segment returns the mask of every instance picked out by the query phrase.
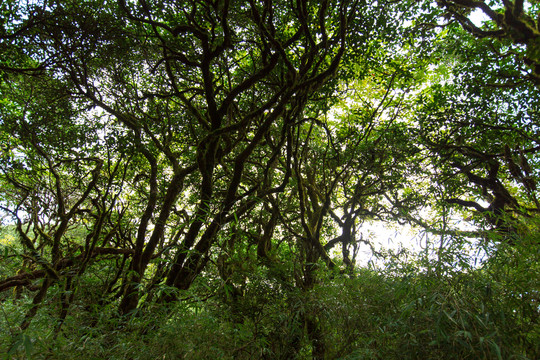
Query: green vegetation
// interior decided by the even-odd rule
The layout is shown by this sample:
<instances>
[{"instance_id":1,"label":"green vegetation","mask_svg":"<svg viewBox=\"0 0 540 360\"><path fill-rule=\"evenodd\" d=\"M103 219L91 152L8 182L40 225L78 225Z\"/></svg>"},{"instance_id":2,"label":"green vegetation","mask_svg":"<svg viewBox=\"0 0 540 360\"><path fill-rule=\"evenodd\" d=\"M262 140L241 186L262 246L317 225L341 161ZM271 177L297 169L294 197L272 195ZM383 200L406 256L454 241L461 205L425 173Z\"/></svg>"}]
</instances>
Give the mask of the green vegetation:
<instances>
[{"instance_id":1,"label":"green vegetation","mask_svg":"<svg viewBox=\"0 0 540 360\"><path fill-rule=\"evenodd\" d=\"M540 208L537 185L540 174L540 4L536 1L365 1L361 0L187 1L5 0L0 5L0 358L14 359L540 359ZM376 250L366 228L373 221L391 226L407 225L423 236L421 252ZM370 247L378 265L357 265L359 249Z\"/></svg>"}]
</instances>

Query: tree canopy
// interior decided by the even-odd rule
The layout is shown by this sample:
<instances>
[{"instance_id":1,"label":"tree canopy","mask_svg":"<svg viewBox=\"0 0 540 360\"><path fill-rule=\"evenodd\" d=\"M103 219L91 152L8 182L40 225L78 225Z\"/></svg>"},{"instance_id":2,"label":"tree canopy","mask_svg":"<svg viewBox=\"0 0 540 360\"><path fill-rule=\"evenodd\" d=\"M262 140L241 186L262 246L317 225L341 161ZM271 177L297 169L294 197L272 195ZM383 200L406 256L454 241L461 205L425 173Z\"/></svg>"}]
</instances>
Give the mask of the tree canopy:
<instances>
[{"instance_id":1,"label":"tree canopy","mask_svg":"<svg viewBox=\"0 0 540 360\"><path fill-rule=\"evenodd\" d=\"M442 275L460 284L457 269L479 283L504 272L505 279L522 279L518 287L496 300L511 313L514 296L529 296L525 301L529 313L520 313L517 323L534 325L521 340L495 340L455 355L502 358L515 355L534 358L538 339L538 198L540 135L540 4L536 1L213 0L213 1L5 1L0 5L0 208L4 217L0 294L15 301L27 299L7 356L23 346L28 355L33 347L26 336L40 309L49 307L55 314L54 340L75 315L77 306L108 308L122 322L155 308L185 307L185 315L193 311L190 301L218 297L232 323L266 330L254 331L257 344L261 337L274 339L263 354L247 353L246 358L334 358L357 354L353 339L339 348L319 308L335 303L357 310L360 295L374 301L389 289L370 290L377 276L356 264L359 247L373 247L367 232L362 230L372 221L412 226L439 247L418 262L383 273L394 301L408 302L400 296L398 282L428 272L425 280L410 280L416 311L424 306L419 302ZM517 265L508 273L501 256L531 260L529 278L522 275ZM287 337L275 332L277 314L296 313ZM483 267L470 267L465 248L483 249L487 256ZM431 344L437 351L412 358L444 356L441 337ZM472 345L470 330L452 330ZM355 293L356 280L367 286ZM334 286L343 286L343 293L331 293ZM238 351L253 347L250 339Z\"/></svg>"}]
</instances>

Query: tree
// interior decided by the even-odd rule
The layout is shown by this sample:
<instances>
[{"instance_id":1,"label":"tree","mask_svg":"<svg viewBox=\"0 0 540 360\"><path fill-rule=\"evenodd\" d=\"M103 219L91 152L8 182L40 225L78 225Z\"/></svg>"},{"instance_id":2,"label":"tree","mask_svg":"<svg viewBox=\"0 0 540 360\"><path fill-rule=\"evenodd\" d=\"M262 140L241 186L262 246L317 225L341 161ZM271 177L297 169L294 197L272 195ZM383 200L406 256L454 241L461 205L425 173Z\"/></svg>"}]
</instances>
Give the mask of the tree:
<instances>
[{"instance_id":1,"label":"tree","mask_svg":"<svg viewBox=\"0 0 540 360\"><path fill-rule=\"evenodd\" d=\"M480 40L487 40L493 61L500 62L509 57L515 59L517 63L521 63L527 66L531 71L516 67L521 73L521 80L531 81L537 85L540 83L540 49L539 45L540 31L540 23L538 19L539 5L536 1L478 1L462 0L452 1L440 0L436 4L444 10L444 17L459 24L464 30ZM475 24L471 17L473 11L481 12L488 20L481 25Z\"/></svg>"},{"instance_id":2,"label":"tree","mask_svg":"<svg viewBox=\"0 0 540 360\"><path fill-rule=\"evenodd\" d=\"M205 266L210 248L216 243L219 231L235 218L241 218L265 196L281 190L280 179L266 182L272 164L282 153L285 139L304 109L305 103L334 76L344 52L347 39L347 21L355 14L356 4L346 2L324 2L316 6L309 2L288 3L190 2L185 4L111 3L104 4L90 1L83 4L57 2L29 5L26 11L28 18L17 33L32 58L43 61L50 75L56 77L72 99L79 98L109 114L125 134L126 146L134 152L125 154L140 159L127 166L139 166L139 172L128 171L134 182L144 181L139 197L142 205L140 221L133 240L134 252L125 282L121 308L124 314L134 309L138 303L137 287L164 237L169 236L177 242L166 244L175 249L173 264L166 273L167 285L186 289ZM175 209L186 216L185 233L170 227ZM175 208L182 192L189 192L192 199L179 210ZM96 130L108 137L110 129ZM114 153L111 160L120 161L119 153ZM264 168L254 167L251 163L261 164Z\"/></svg>"},{"instance_id":3,"label":"tree","mask_svg":"<svg viewBox=\"0 0 540 360\"><path fill-rule=\"evenodd\" d=\"M0 291L15 288L14 297L32 302L18 322L24 331L41 306L54 312L55 336L80 311L116 309L122 314L111 321L130 319L129 326L148 321L142 312L158 310L181 306L187 319L195 308L236 332L227 348L235 355L326 358L347 356L341 351L367 351L380 344L401 344L389 329L407 325L407 314L422 308L423 286L449 279L448 293L462 294L457 269L445 280L442 270L432 274L429 258L403 264L396 260L386 274L360 271L355 263L358 247L371 244L362 227L371 220L417 224L442 237L438 255L450 254L465 234L513 252L535 237L538 209L538 94L536 2L321 0L231 1L53 1L8 1L0 4L0 143L0 207L12 220L3 230L17 235L19 244L2 245L1 255L9 258ZM467 266L475 285L474 296L482 296L481 283L490 277ZM471 220L475 227L471 232L448 225L452 215ZM334 345L347 328L367 338ZM465 339L468 326L451 322L452 339ZM470 18L472 9L479 9L491 19L478 26ZM467 340L460 354L487 354L492 349L469 349ZM14 335L12 349L30 342ZM443 348L417 350L421 354L444 353ZM384 333L373 342L367 334L384 328ZM344 329L330 328L336 315ZM353 319L360 319L371 330L363 331ZM417 339L438 339L422 331ZM477 319L475 305L466 319ZM142 337L151 330L141 324ZM352 286L342 294L339 286Z\"/></svg>"},{"instance_id":4,"label":"tree","mask_svg":"<svg viewBox=\"0 0 540 360\"><path fill-rule=\"evenodd\" d=\"M471 22L458 13L458 3L465 6L463 1L452 5L444 1L445 8L460 19L459 26L447 23L433 40L432 56L444 61L432 70L432 85L424 90L418 98L418 109L414 114L414 121L419 123L416 132L419 137L416 141L425 149L435 184L447 194L438 200L454 209L471 209L478 224L509 234L524 230L518 221L535 215L539 209L536 190L537 175L531 166L539 149L536 137L538 87L533 75L524 73L520 65L523 58L492 53L496 49L509 49L515 46L502 35L481 34L461 25ZM475 1L473 6L489 12L487 5ZM482 235L472 232L473 237ZM506 1L508 6L515 6Z\"/></svg>"}]
</instances>

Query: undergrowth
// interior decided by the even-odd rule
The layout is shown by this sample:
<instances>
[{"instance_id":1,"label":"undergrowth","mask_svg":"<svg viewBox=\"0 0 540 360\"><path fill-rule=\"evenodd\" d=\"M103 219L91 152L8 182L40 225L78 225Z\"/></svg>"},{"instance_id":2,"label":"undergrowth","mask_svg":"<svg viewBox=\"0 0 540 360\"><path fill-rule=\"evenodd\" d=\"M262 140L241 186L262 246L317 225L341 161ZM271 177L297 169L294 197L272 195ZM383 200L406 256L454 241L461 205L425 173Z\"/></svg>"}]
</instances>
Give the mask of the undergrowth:
<instances>
[{"instance_id":1,"label":"undergrowth","mask_svg":"<svg viewBox=\"0 0 540 360\"><path fill-rule=\"evenodd\" d=\"M309 337L306 318L316 325L317 338L323 345L326 359L540 359L540 297L538 248L530 243L520 246L500 246L481 267L461 267L452 262L442 263L424 259L402 262L398 259L383 269L359 269L353 274L319 273L319 283L310 291L284 286L262 269L252 275L241 291L232 291L225 286L206 294L218 283L201 279L198 286L182 295L184 300L167 304L143 303L137 313L122 317L116 313L117 304L114 299L104 303L97 294L77 296L59 332L53 331L57 325L58 302L53 291L25 333L16 330L32 300L26 293L18 300L4 294L1 305L0 346L2 359L296 359L312 359L313 337Z\"/></svg>"}]
</instances>

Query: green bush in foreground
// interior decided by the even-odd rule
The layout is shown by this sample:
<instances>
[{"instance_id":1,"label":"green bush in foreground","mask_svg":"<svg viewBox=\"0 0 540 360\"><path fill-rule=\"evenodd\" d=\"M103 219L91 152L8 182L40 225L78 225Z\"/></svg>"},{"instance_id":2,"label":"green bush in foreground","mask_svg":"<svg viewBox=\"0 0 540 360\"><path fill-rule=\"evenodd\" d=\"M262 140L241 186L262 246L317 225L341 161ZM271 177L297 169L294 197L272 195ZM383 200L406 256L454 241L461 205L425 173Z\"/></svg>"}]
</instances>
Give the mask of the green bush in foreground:
<instances>
[{"instance_id":1,"label":"green bush in foreground","mask_svg":"<svg viewBox=\"0 0 540 360\"><path fill-rule=\"evenodd\" d=\"M79 298L58 335L53 332L55 321L55 299L51 298L27 331L21 334L14 327L21 319L28 304L26 298L16 301L9 298L2 303L2 325L1 340L3 358L66 359L258 359L311 359L314 341L321 341L326 359L534 359L540 357L540 320L538 275L539 271L537 246L530 242L500 247L481 268L460 268L439 262L420 260L402 263L396 260L382 271L360 269L353 275L320 274L320 282L308 292L282 286L267 273L260 269L249 277L249 281L242 291L234 293L222 287L207 298L190 291L189 299L170 305L149 304L129 319L117 316L114 301L105 307L84 303L84 299ZM205 289L212 284L202 282L198 289ZM307 320L314 326L308 329Z\"/></svg>"}]
</instances>

